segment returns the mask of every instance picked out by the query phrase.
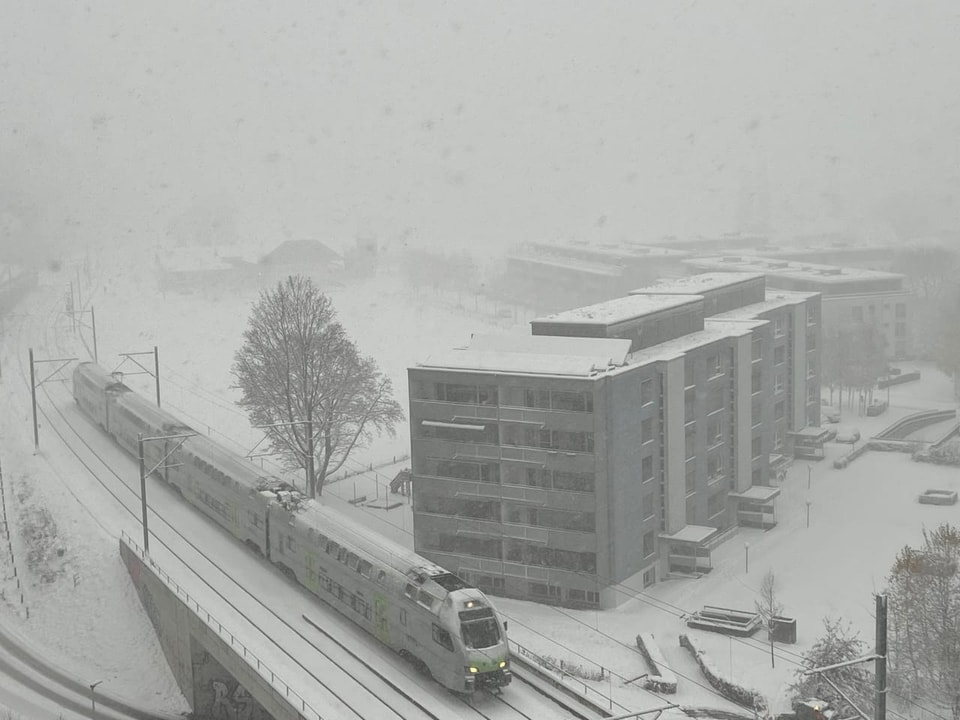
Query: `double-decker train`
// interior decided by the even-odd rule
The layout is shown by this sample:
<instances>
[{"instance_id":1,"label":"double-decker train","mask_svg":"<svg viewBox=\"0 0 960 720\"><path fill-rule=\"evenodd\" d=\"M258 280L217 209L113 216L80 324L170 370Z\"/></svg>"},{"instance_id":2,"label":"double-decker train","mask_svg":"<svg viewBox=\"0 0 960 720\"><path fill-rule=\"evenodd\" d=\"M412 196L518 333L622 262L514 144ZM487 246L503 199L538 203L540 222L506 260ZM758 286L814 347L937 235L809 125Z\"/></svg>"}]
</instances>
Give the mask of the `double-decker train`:
<instances>
[{"instance_id":1,"label":"double-decker train","mask_svg":"<svg viewBox=\"0 0 960 720\"><path fill-rule=\"evenodd\" d=\"M139 457L139 438L156 438L142 444L146 468L157 467L154 474L176 489L185 499L321 599L454 692L468 694L483 688L500 688L512 679L506 632L507 626L483 593L432 562L346 518L319 501L311 499L200 433L192 436L193 430L168 412L157 407L94 362L79 363L73 373L73 395L80 409L132 456Z\"/></svg>"}]
</instances>

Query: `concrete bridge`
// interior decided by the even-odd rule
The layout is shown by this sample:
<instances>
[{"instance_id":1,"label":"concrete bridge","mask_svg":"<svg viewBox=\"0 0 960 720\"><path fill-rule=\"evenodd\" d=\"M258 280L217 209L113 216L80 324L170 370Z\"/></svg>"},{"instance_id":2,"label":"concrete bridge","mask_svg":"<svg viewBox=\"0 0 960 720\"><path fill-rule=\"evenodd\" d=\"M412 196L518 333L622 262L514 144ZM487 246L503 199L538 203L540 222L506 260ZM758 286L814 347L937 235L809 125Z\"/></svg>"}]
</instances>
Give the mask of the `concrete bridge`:
<instances>
[{"instance_id":1,"label":"concrete bridge","mask_svg":"<svg viewBox=\"0 0 960 720\"><path fill-rule=\"evenodd\" d=\"M128 536L122 535L120 542L120 552L143 605L160 641L161 647L178 685L197 719L238 720L326 720L323 716L287 685L246 646L208 612L165 572Z\"/></svg>"}]
</instances>

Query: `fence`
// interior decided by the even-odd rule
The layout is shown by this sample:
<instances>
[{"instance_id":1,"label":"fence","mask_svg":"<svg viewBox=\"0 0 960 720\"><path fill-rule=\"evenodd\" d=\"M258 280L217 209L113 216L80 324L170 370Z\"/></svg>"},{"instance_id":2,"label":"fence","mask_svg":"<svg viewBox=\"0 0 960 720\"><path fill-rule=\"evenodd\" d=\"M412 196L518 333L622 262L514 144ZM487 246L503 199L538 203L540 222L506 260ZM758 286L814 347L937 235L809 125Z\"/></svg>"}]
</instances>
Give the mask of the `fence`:
<instances>
[{"instance_id":1,"label":"fence","mask_svg":"<svg viewBox=\"0 0 960 720\"><path fill-rule=\"evenodd\" d=\"M18 573L15 555L12 548L12 543L11 528L8 520L5 499L5 486L3 480L2 463L0 463L0 522L2 522L2 535L6 540L13 574L12 577L15 581L16 585L15 589L16 597L19 601L20 606L24 608L27 620L29 618L29 607L25 602L23 590L21 583L21 578ZM5 591L1 595L5 600Z\"/></svg>"}]
</instances>

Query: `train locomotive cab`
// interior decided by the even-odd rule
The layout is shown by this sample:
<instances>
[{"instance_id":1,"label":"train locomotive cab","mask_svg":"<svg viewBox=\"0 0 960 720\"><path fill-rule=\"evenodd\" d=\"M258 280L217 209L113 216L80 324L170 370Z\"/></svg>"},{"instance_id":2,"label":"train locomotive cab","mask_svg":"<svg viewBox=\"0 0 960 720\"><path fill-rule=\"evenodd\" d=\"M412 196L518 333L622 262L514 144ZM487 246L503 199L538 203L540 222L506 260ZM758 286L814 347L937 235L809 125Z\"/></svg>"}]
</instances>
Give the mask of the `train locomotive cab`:
<instances>
[{"instance_id":1,"label":"train locomotive cab","mask_svg":"<svg viewBox=\"0 0 960 720\"><path fill-rule=\"evenodd\" d=\"M471 693L483 689L497 689L509 684L512 678L506 632L506 626L484 596L475 588L465 588L449 593L450 605L455 612L450 619L463 650L463 693Z\"/></svg>"}]
</instances>

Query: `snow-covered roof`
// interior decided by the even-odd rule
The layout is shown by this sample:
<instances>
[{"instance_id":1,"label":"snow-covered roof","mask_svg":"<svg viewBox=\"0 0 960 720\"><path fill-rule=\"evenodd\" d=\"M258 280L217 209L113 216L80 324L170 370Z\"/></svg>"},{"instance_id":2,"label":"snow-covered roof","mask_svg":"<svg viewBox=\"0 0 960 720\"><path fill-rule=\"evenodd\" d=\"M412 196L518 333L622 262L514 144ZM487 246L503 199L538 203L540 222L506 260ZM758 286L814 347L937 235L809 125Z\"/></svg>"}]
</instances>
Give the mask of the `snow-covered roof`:
<instances>
[{"instance_id":1,"label":"snow-covered roof","mask_svg":"<svg viewBox=\"0 0 960 720\"><path fill-rule=\"evenodd\" d=\"M506 257L511 261L542 265L606 277L619 277L623 271L622 267L614 264L601 263L564 256L540 254L533 255L525 254L511 254Z\"/></svg>"},{"instance_id":2,"label":"snow-covered roof","mask_svg":"<svg viewBox=\"0 0 960 720\"><path fill-rule=\"evenodd\" d=\"M626 363L631 341L622 339L563 337L549 336L481 335L475 336L469 346L434 355L419 363L418 367L527 374L587 377L594 376Z\"/></svg>"},{"instance_id":3,"label":"snow-covered roof","mask_svg":"<svg viewBox=\"0 0 960 720\"><path fill-rule=\"evenodd\" d=\"M780 495L780 488L765 486L754 485L741 492L733 492L729 493L729 497L755 501L758 502L766 502L771 500Z\"/></svg>"},{"instance_id":4,"label":"snow-covered roof","mask_svg":"<svg viewBox=\"0 0 960 720\"><path fill-rule=\"evenodd\" d=\"M674 541L694 543L701 543L718 533L718 529L713 527L688 524L678 531L671 534L661 533L659 537Z\"/></svg>"},{"instance_id":5,"label":"snow-covered roof","mask_svg":"<svg viewBox=\"0 0 960 720\"><path fill-rule=\"evenodd\" d=\"M655 284L629 291L629 295L640 294L698 294L720 289L743 282L765 278L765 274L749 272L710 272L677 278L661 279Z\"/></svg>"},{"instance_id":6,"label":"snow-covered roof","mask_svg":"<svg viewBox=\"0 0 960 720\"><path fill-rule=\"evenodd\" d=\"M586 241L559 243L533 242L529 245L539 251L556 252L562 254L566 252L583 252L602 257L606 256L612 259L627 257L636 259L653 256L682 258L689 257L689 252L656 245L647 245L630 241L591 243Z\"/></svg>"},{"instance_id":7,"label":"snow-covered roof","mask_svg":"<svg viewBox=\"0 0 960 720\"><path fill-rule=\"evenodd\" d=\"M534 319L532 323L559 323L597 325L613 325L642 317L651 313L664 310L702 302L702 297L694 295L677 296L650 294L644 295L636 294L616 298L592 305L560 312L555 314Z\"/></svg>"},{"instance_id":8,"label":"snow-covered roof","mask_svg":"<svg viewBox=\"0 0 960 720\"><path fill-rule=\"evenodd\" d=\"M735 256L720 256L700 257L684 261L693 267L714 270L762 273L769 274L828 285L848 282L852 280L902 280L904 275L860 268L845 267L757 256Z\"/></svg>"}]
</instances>

